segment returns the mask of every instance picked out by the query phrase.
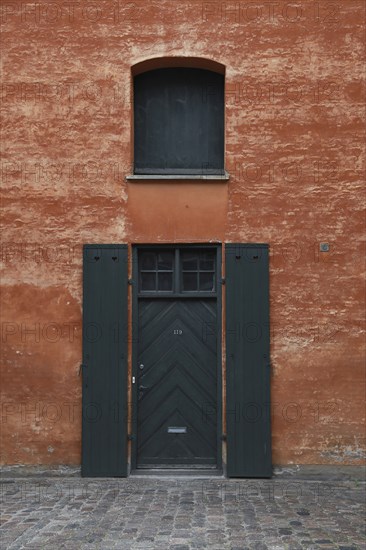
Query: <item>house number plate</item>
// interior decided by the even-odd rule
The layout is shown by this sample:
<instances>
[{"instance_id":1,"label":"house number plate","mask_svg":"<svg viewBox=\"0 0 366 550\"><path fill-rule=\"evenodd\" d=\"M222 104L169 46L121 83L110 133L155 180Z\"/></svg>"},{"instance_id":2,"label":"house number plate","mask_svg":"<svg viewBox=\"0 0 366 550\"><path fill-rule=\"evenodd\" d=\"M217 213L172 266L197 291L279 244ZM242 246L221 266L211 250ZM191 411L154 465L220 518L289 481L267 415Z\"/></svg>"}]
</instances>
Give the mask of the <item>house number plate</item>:
<instances>
[{"instance_id":1,"label":"house number plate","mask_svg":"<svg viewBox=\"0 0 366 550\"><path fill-rule=\"evenodd\" d=\"M180 329L174 329L173 332L174 335L180 335L184 332Z\"/></svg>"}]
</instances>

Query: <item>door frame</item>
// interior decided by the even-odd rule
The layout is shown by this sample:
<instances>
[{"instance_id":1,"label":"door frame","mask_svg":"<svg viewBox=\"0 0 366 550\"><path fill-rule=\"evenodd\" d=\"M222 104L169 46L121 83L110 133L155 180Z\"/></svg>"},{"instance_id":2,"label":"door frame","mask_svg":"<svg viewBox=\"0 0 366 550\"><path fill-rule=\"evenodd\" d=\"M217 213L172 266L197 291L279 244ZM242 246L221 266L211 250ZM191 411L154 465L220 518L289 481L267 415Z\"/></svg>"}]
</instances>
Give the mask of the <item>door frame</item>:
<instances>
[{"instance_id":1,"label":"door frame","mask_svg":"<svg viewBox=\"0 0 366 550\"><path fill-rule=\"evenodd\" d=\"M222 299L223 286L222 271L222 243L161 243L139 244L132 244L132 353L132 372L131 376L137 381L138 369L138 336L139 332L138 313L138 252L143 249L166 249L179 248L184 249L195 248L216 249L216 269L217 291L216 303L217 313L217 326L218 330L216 352L217 350L217 419L216 423L217 437L217 463L216 468L222 471L222 449L224 434L222 413L223 407L222 374L223 376L222 363L222 326L223 322ZM131 390L132 411L131 420L132 434L130 435L131 443L131 471L138 471L137 466L137 440L138 434L137 427L137 414L138 408L137 389L138 383L131 383ZM174 470L170 469L173 475Z\"/></svg>"}]
</instances>

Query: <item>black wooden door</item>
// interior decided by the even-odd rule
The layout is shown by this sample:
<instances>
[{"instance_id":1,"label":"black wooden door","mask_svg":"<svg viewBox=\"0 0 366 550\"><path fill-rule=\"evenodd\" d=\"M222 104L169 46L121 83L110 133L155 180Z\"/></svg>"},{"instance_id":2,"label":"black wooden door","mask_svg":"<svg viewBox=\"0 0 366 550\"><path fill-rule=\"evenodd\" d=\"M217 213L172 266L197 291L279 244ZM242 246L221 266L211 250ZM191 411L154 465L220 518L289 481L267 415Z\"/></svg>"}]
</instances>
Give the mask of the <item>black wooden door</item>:
<instances>
[{"instance_id":1,"label":"black wooden door","mask_svg":"<svg viewBox=\"0 0 366 550\"><path fill-rule=\"evenodd\" d=\"M207 298L202 300L196 299L142 299L139 303L139 344L138 367L138 409L137 466L182 466L195 464L205 466L215 466L217 462L217 418L216 411L217 391L216 300Z\"/></svg>"}]
</instances>

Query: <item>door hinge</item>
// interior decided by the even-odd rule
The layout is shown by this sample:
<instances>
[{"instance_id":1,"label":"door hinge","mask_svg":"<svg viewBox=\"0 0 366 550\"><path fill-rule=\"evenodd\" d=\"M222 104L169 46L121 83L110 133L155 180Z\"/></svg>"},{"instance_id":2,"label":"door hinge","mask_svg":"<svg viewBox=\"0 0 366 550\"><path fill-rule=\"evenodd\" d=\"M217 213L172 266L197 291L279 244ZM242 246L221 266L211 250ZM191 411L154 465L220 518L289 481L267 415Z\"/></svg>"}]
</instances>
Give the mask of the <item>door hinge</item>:
<instances>
[{"instance_id":1,"label":"door hinge","mask_svg":"<svg viewBox=\"0 0 366 550\"><path fill-rule=\"evenodd\" d=\"M128 284L131 285L135 284L134 283L133 279L131 278L128 279Z\"/></svg>"},{"instance_id":2,"label":"door hinge","mask_svg":"<svg viewBox=\"0 0 366 550\"><path fill-rule=\"evenodd\" d=\"M227 439L227 435L226 434L222 434L221 439L222 441L226 441Z\"/></svg>"},{"instance_id":3,"label":"door hinge","mask_svg":"<svg viewBox=\"0 0 366 550\"><path fill-rule=\"evenodd\" d=\"M221 279L221 284L224 285L226 284L226 279L224 278Z\"/></svg>"},{"instance_id":4,"label":"door hinge","mask_svg":"<svg viewBox=\"0 0 366 550\"><path fill-rule=\"evenodd\" d=\"M135 440L135 435L131 434L128 434L127 439L130 441Z\"/></svg>"}]
</instances>

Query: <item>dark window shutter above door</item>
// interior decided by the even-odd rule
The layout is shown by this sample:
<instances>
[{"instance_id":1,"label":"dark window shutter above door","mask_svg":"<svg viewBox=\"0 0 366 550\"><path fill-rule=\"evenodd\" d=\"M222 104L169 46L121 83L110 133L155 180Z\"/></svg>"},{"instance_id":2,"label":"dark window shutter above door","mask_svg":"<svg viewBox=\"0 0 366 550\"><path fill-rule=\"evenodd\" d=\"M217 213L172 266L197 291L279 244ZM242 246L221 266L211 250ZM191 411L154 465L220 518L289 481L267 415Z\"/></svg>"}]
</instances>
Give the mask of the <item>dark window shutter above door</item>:
<instances>
[{"instance_id":1,"label":"dark window shutter above door","mask_svg":"<svg viewBox=\"0 0 366 550\"><path fill-rule=\"evenodd\" d=\"M135 174L180 174L195 175L224 173L224 76L212 71L193 68L166 68L149 71L134 77L134 158Z\"/></svg>"},{"instance_id":2,"label":"dark window shutter above door","mask_svg":"<svg viewBox=\"0 0 366 550\"><path fill-rule=\"evenodd\" d=\"M82 476L93 477L127 476L127 294L127 279L128 275L127 252L127 245L85 245L83 261L83 360L82 371L83 375L82 386L83 395L82 416Z\"/></svg>"},{"instance_id":3,"label":"dark window shutter above door","mask_svg":"<svg viewBox=\"0 0 366 550\"><path fill-rule=\"evenodd\" d=\"M227 477L268 477L272 476L271 453L270 408L269 312L268 245L226 244L226 329L227 415Z\"/></svg>"}]
</instances>

